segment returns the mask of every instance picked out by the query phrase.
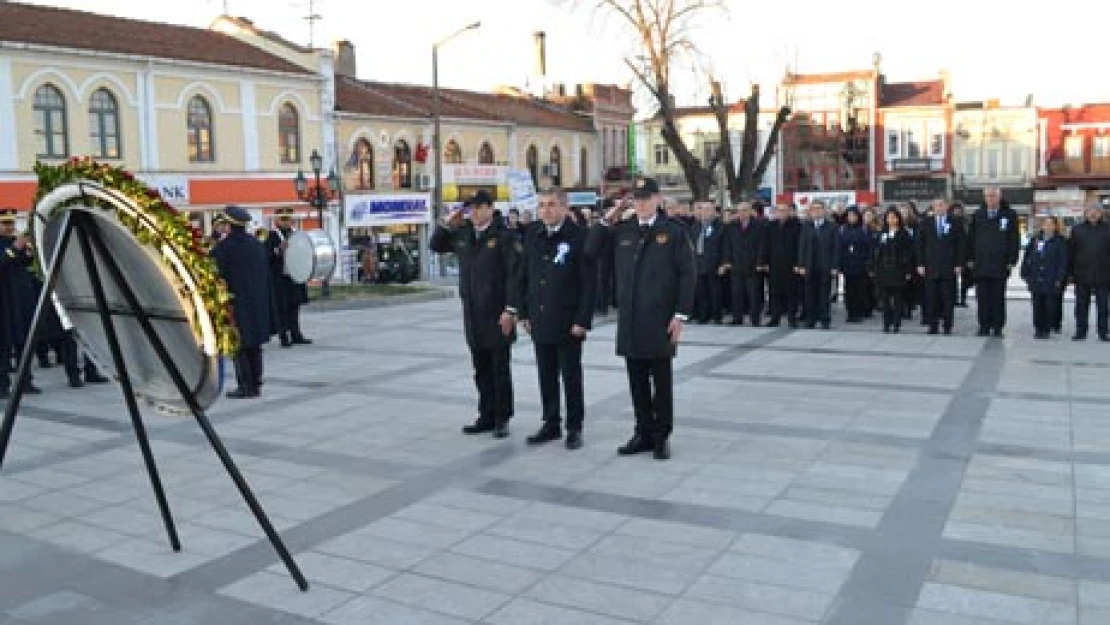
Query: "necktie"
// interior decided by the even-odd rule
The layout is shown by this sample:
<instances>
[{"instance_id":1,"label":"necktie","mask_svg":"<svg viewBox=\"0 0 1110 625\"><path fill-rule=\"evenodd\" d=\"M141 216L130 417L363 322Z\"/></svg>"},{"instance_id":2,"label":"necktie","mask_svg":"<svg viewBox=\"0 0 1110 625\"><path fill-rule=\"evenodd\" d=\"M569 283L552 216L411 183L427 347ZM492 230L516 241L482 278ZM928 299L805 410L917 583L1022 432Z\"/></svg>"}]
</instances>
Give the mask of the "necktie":
<instances>
[{"instance_id":1,"label":"necktie","mask_svg":"<svg viewBox=\"0 0 1110 625\"><path fill-rule=\"evenodd\" d=\"M705 241L707 234L707 226L703 225L699 232L699 235L696 248L696 252L699 256L704 254L704 247Z\"/></svg>"},{"instance_id":2,"label":"necktie","mask_svg":"<svg viewBox=\"0 0 1110 625\"><path fill-rule=\"evenodd\" d=\"M943 218L938 216L936 221L937 233L939 235L943 234Z\"/></svg>"}]
</instances>

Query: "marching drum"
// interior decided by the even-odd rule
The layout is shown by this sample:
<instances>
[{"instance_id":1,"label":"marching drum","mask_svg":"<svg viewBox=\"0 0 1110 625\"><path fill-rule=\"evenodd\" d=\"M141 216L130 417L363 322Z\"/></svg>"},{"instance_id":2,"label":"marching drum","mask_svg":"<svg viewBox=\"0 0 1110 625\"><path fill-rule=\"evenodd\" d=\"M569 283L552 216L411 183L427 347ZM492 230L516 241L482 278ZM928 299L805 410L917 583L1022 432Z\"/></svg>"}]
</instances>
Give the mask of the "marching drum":
<instances>
[{"instance_id":1,"label":"marching drum","mask_svg":"<svg viewBox=\"0 0 1110 625\"><path fill-rule=\"evenodd\" d=\"M297 231L288 238L285 254L285 269L288 276L296 283L305 283L312 280L325 280L331 277L335 269L337 260L336 248L330 237L322 230Z\"/></svg>"}]
</instances>

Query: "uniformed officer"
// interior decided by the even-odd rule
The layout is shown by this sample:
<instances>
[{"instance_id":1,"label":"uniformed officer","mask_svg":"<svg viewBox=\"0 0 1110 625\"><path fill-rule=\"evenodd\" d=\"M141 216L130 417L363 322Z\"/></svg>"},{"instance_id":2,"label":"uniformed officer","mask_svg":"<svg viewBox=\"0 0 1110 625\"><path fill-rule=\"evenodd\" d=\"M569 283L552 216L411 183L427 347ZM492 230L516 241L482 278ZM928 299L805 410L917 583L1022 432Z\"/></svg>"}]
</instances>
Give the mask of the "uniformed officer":
<instances>
[{"instance_id":1,"label":"uniformed officer","mask_svg":"<svg viewBox=\"0 0 1110 625\"><path fill-rule=\"evenodd\" d=\"M471 353L479 399L479 417L474 423L463 428L464 434L478 434L491 431L497 439L509 436L508 422L513 413L513 392L510 361L519 305L521 243L516 234L494 222L493 200L488 192L478 191L471 200L470 219L465 221L462 209L453 211L444 222L438 225L430 241L431 251L442 254L455 253L459 263L459 293L462 301L465 336Z\"/></svg>"},{"instance_id":2,"label":"uniformed officer","mask_svg":"<svg viewBox=\"0 0 1110 625\"><path fill-rule=\"evenodd\" d=\"M9 374L12 370L12 360L19 357L27 340L31 322L37 301L33 278L29 270L33 262L28 238L16 232L16 210L11 208L0 211L0 311L3 326L0 330L4 335L2 343L3 355L0 367L4 372L0 381L3 391L0 396L5 396L10 385ZM26 394L40 394L41 390L33 384L33 376L29 373L24 389Z\"/></svg>"},{"instance_id":3,"label":"uniformed officer","mask_svg":"<svg viewBox=\"0 0 1110 625\"><path fill-rule=\"evenodd\" d=\"M272 290L275 301L276 327L282 348L296 345L312 344L311 340L304 337L301 330L299 317L300 307L308 302L307 286L293 281L285 270L285 251L288 245L288 239L295 232L292 223L292 211L288 209L278 209L276 227L271 231L267 240L267 246L269 254L269 264L273 286Z\"/></svg>"},{"instance_id":4,"label":"uniformed officer","mask_svg":"<svg viewBox=\"0 0 1110 625\"><path fill-rule=\"evenodd\" d=\"M527 439L528 444L536 445L561 438L560 377L566 399L566 449L581 448L585 405L583 388L582 347L591 326L595 301L597 274L595 259L586 253L588 229L569 218L566 192L561 189L551 189L540 193L538 207L541 226L530 229L524 240L524 248L521 258L521 297L520 320L532 338L536 357L544 423L537 433Z\"/></svg>"},{"instance_id":5,"label":"uniformed officer","mask_svg":"<svg viewBox=\"0 0 1110 625\"><path fill-rule=\"evenodd\" d=\"M271 287L266 279L267 254L265 246L245 230L252 216L245 209L235 206L228 206L222 215L229 228L227 235L214 247L211 253L232 297L234 317L239 333L240 349L234 360L238 388L227 393L228 398L252 398L260 395L262 369L262 346L270 340Z\"/></svg>"},{"instance_id":6,"label":"uniformed officer","mask_svg":"<svg viewBox=\"0 0 1110 625\"><path fill-rule=\"evenodd\" d=\"M618 209L612 209L591 236L595 238L611 238L615 265L618 309L616 353L625 359L636 419L635 434L618 451L622 456L653 450L656 460L670 459L669 437L672 431L674 410L672 363L685 323L689 318L694 302L696 279L694 251L685 226L669 218L659 210L661 199L657 182L650 177L637 180L633 195L634 217L618 223ZM603 245L591 240L591 249L603 249Z\"/></svg>"}]
</instances>

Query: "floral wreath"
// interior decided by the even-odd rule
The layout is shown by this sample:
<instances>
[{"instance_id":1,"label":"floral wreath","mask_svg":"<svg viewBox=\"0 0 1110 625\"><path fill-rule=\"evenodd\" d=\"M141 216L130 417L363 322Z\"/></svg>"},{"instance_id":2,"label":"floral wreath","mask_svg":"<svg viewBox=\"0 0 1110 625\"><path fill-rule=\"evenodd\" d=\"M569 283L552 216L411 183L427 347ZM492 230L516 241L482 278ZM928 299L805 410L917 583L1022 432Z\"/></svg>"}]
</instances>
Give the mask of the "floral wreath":
<instances>
[{"instance_id":1,"label":"floral wreath","mask_svg":"<svg viewBox=\"0 0 1110 625\"><path fill-rule=\"evenodd\" d=\"M228 356L233 356L238 352L239 334L234 322L229 291L209 253L209 246L201 231L192 226L187 216L168 204L158 191L149 187L122 168L96 162L90 157L73 157L60 165L50 165L39 162L33 168L39 178L35 204L53 190L65 184L84 180L96 183L125 195L157 227L151 230L136 218L117 211L116 216L120 223L135 235L140 244L160 253L163 246L167 245L176 252L182 264L196 283L198 293L212 321L219 353ZM199 334L200 323L198 311L193 311L192 328ZM93 200L102 208L115 210L110 204ZM68 205L64 202L53 210ZM203 338L198 336L198 344Z\"/></svg>"}]
</instances>

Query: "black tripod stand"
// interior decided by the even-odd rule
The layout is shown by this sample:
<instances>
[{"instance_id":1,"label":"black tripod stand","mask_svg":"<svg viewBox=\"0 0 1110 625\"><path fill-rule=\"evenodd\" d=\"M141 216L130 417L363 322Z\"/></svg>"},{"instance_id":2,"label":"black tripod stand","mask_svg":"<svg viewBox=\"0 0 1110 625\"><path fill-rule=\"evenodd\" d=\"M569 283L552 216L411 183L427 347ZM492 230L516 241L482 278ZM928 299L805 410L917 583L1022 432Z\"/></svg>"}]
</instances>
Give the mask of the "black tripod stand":
<instances>
[{"instance_id":1,"label":"black tripod stand","mask_svg":"<svg viewBox=\"0 0 1110 625\"><path fill-rule=\"evenodd\" d=\"M181 547L174 522L155 462L146 430L141 416L113 320L114 316L133 317L137 322L230 477L274 548L301 590L307 591L308 583L264 511L201 407L152 323L152 318L165 319L144 309L118 263L109 250L92 215L81 210L71 210L64 216L59 241L53 253L33 318L29 336L21 355L12 393L5 410L0 430L0 467L5 457L30 371L35 346L43 329L46 307L53 305L52 298L60 273L61 264L72 237L76 236L95 301L95 311L99 314L124 398L172 549L180 552ZM101 265L126 302L126 309L109 306L100 272ZM176 320L188 322L183 316Z\"/></svg>"}]
</instances>

